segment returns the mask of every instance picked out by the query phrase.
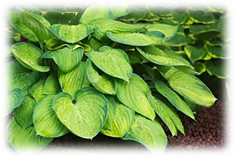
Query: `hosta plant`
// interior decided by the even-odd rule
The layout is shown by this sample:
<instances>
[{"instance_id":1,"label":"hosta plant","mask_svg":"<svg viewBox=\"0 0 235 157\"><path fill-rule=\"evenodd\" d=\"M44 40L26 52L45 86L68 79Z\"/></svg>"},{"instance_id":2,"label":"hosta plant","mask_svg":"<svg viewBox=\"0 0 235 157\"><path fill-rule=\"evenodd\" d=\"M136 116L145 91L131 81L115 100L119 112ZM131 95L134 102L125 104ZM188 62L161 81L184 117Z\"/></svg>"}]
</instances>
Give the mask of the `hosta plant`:
<instances>
[{"instance_id":1,"label":"hosta plant","mask_svg":"<svg viewBox=\"0 0 235 157\"><path fill-rule=\"evenodd\" d=\"M184 128L178 114L180 112L195 120L194 113L194 105L204 106L208 107L214 104L216 99L208 87L194 75L198 74L190 62L170 47L171 40L178 35L182 27L165 23L149 22L144 21L136 23L126 22L122 18L130 16L138 17L138 14L133 14L130 9L124 8L88 6L90 7L76 11L55 11L24 8L18 7L8 13L8 19L11 24L12 42L7 63L9 71L8 79L9 100L6 115L11 116L7 127L8 141L15 150L20 151L35 149L39 150L47 146L54 138L58 138L70 132L77 136L87 139L93 139L99 133L116 138L120 138L124 140L133 140L138 142L154 153L165 150L167 143L167 137L160 122L164 122L171 132L172 136L176 136L178 131L184 134Z\"/></svg>"}]
</instances>

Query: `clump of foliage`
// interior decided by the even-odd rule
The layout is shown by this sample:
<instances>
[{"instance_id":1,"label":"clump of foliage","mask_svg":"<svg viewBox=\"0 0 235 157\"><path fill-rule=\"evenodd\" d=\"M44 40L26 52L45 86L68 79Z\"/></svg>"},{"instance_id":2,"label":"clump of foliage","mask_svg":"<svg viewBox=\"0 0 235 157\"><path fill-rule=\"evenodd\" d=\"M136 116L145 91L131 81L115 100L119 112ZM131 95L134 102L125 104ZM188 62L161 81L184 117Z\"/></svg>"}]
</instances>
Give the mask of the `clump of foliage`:
<instances>
[{"instance_id":1,"label":"clump of foliage","mask_svg":"<svg viewBox=\"0 0 235 157\"><path fill-rule=\"evenodd\" d=\"M167 145L167 137L160 123L164 122L171 132L172 136L176 136L178 131L184 134L184 128L177 112L181 112L194 120L195 106L212 106L216 100L209 88L199 79L195 76L202 72L197 65L201 65L208 70L211 64L204 60L218 57L223 60L222 50L218 55L213 49L221 45L215 39L210 43L200 37L210 38L214 32L203 30L217 29L218 23L222 23L221 18L215 17L213 12L200 12L208 17L205 22L214 23L210 25L192 25L202 18L191 9L186 12L175 11L168 14L156 12L154 8L138 11L132 8L123 8L90 6L84 10L74 11L41 11L37 9L27 9L17 8L8 13L9 20L12 25L12 31L14 42L11 46L8 63L9 71L9 100L7 114L11 115L8 126L8 142L18 151L34 149L39 150L45 147L55 138L61 137L69 132L86 139L92 139L99 133L116 138L120 138L124 140L133 140L139 142L152 152L163 151ZM217 34L213 39L221 37ZM186 28L189 32L185 33Z\"/></svg>"}]
</instances>

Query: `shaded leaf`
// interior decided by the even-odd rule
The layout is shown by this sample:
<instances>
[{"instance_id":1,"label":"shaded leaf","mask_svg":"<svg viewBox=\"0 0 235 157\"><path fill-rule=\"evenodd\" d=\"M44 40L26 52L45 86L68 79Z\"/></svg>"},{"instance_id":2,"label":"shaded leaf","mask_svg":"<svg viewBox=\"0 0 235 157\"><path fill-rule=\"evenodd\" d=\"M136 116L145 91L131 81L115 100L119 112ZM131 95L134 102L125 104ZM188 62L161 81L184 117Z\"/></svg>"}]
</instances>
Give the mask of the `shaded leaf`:
<instances>
[{"instance_id":1,"label":"shaded leaf","mask_svg":"<svg viewBox=\"0 0 235 157\"><path fill-rule=\"evenodd\" d=\"M52 140L51 138L47 138L37 135L37 134L33 126L31 126L26 129L22 129L22 128L16 121L14 117L12 117L8 124L7 128L8 132L8 141L14 149L15 149L19 152L32 151L38 151L42 149L48 145Z\"/></svg>"},{"instance_id":2,"label":"shaded leaf","mask_svg":"<svg viewBox=\"0 0 235 157\"><path fill-rule=\"evenodd\" d=\"M24 94L22 90L17 88L15 89L13 89L8 95L7 111L7 114L11 113L13 110L19 106L21 106L19 105L23 102L24 98Z\"/></svg>"},{"instance_id":3,"label":"shaded leaf","mask_svg":"<svg viewBox=\"0 0 235 157\"><path fill-rule=\"evenodd\" d=\"M96 89L105 94L109 94L114 95L116 94L115 88L115 84L113 79L111 77L104 73L100 75L98 71L98 68L92 63L90 59L87 59L86 63L87 69L87 73L89 81Z\"/></svg>"},{"instance_id":4,"label":"shaded leaf","mask_svg":"<svg viewBox=\"0 0 235 157\"><path fill-rule=\"evenodd\" d=\"M56 94L61 91L60 85L58 80L58 76L56 72L54 72L50 74L48 78L47 78L45 82L42 90L42 94Z\"/></svg>"},{"instance_id":5,"label":"shaded leaf","mask_svg":"<svg viewBox=\"0 0 235 157\"><path fill-rule=\"evenodd\" d=\"M207 52L205 48L198 48L194 46L190 45L186 45L184 48L184 50L187 55L192 63L196 63L194 62L201 59L203 59L207 56Z\"/></svg>"},{"instance_id":6,"label":"shaded leaf","mask_svg":"<svg viewBox=\"0 0 235 157\"><path fill-rule=\"evenodd\" d=\"M36 101L30 96L26 96L24 99L24 100L20 106L14 111L14 115L15 119L23 129L27 129L26 128L33 124L33 119L32 121L34 106L36 105Z\"/></svg>"},{"instance_id":7,"label":"shaded leaf","mask_svg":"<svg viewBox=\"0 0 235 157\"><path fill-rule=\"evenodd\" d=\"M39 101L37 103L34 110L33 117L33 121L35 128L36 131L38 135L46 137L59 137L69 132L69 131L60 121L57 117L55 112L52 107L55 95L49 95L47 96L46 96ZM48 127L49 126L51 127Z\"/></svg>"}]
</instances>

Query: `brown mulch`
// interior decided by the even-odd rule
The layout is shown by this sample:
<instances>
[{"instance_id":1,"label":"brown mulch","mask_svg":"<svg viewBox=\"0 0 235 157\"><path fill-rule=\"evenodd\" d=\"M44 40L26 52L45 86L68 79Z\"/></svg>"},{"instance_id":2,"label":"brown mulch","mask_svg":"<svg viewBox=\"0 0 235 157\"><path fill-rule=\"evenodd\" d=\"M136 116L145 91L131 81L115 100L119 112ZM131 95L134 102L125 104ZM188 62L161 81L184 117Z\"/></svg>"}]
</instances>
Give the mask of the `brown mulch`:
<instances>
[{"instance_id":1,"label":"brown mulch","mask_svg":"<svg viewBox=\"0 0 235 157\"><path fill-rule=\"evenodd\" d=\"M226 125L224 117L225 109L225 103L219 100L215 104L209 108L205 107L201 107L199 111L195 116L196 121L195 121L184 115L180 113L179 114L180 117L184 126L185 131L185 135L178 133L178 136L172 137L170 132L167 127L163 125L165 131L168 138L168 143L167 150L178 150L183 149L190 150L210 148L215 149L223 149L226 141L225 137L226 129ZM94 139L90 140L83 139L76 136L71 133L63 136L59 138L54 139L52 143L48 147L55 146L69 148L72 146L76 146L76 149L87 147L91 148L94 147L102 150L104 148L113 148L111 147L120 148L143 149L146 149L142 145L132 141L125 141L117 138L113 138L105 136L99 133Z\"/></svg>"}]
</instances>

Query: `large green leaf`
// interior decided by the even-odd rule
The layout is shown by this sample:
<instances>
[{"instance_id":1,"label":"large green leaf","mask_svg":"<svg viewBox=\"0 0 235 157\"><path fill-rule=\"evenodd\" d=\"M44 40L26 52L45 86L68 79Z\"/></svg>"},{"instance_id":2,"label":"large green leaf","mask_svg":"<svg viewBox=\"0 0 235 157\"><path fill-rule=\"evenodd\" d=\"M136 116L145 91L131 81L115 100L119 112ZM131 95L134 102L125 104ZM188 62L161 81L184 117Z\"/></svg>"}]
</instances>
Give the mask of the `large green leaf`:
<instances>
[{"instance_id":1,"label":"large green leaf","mask_svg":"<svg viewBox=\"0 0 235 157\"><path fill-rule=\"evenodd\" d=\"M99 40L103 41L108 39L106 35L107 32L117 33L121 33L125 32L128 33L135 32L145 27L143 26L145 25L136 25L124 23L119 21L115 21L110 19L97 19L93 21L90 24L94 31L92 34L93 37Z\"/></svg>"},{"instance_id":2,"label":"large green leaf","mask_svg":"<svg viewBox=\"0 0 235 157\"><path fill-rule=\"evenodd\" d=\"M105 123L108 113L108 104L106 98L99 92L93 88L91 87L86 87L88 88L83 88L77 91L75 95L75 103L73 103L72 98L68 93L61 93L57 95L54 99L53 108L61 122L72 132L76 135L83 138L91 139L97 135L100 131Z\"/></svg>"},{"instance_id":3,"label":"large green leaf","mask_svg":"<svg viewBox=\"0 0 235 157\"><path fill-rule=\"evenodd\" d=\"M22 90L25 90L27 88L36 81L39 76L39 73L35 71L32 71L24 67L16 60L12 61L8 63L9 70L10 68L8 77L9 83L9 90L12 90L18 88Z\"/></svg>"},{"instance_id":4,"label":"large green leaf","mask_svg":"<svg viewBox=\"0 0 235 157\"><path fill-rule=\"evenodd\" d=\"M8 141L14 149L15 149L20 152L31 151L37 151L42 149L48 145L52 140L51 138L47 138L37 135L37 134L33 126L31 126L25 129L22 129L22 128L16 121L14 117L12 117L8 124L7 128L8 132Z\"/></svg>"},{"instance_id":5,"label":"large green leaf","mask_svg":"<svg viewBox=\"0 0 235 157\"><path fill-rule=\"evenodd\" d=\"M12 51L17 60L24 66L27 68L37 71L42 72L46 72L50 70L50 67L42 65L43 63L41 57L42 52L39 48L32 44L24 42L20 42L22 43L17 43L12 46Z\"/></svg>"},{"instance_id":6,"label":"large green leaf","mask_svg":"<svg viewBox=\"0 0 235 157\"><path fill-rule=\"evenodd\" d=\"M205 65L204 63L207 72L211 75L213 75L221 79L224 79L228 77L229 76L226 72L225 67L225 63L226 61L218 59L213 61L210 60L205 62Z\"/></svg>"},{"instance_id":7,"label":"large green leaf","mask_svg":"<svg viewBox=\"0 0 235 157\"><path fill-rule=\"evenodd\" d=\"M90 84L88 77L86 73L86 63L84 62L80 62L78 66L76 67L71 71L67 73L59 72L59 82L63 92L67 92L68 93L73 97L74 97L75 92L80 89L84 87L88 87Z\"/></svg>"},{"instance_id":8,"label":"large green leaf","mask_svg":"<svg viewBox=\"0 0 235 157\"><path fill-rule=\"evenodd\" d=\"M86 63L87 69L87 73L89 81L96 89L105 94L109 94L114 95L116 94L115 88L115 84L113 78L104 73L100 75L98 71L99 69L92 63L90 59L87 59Z\"/></svg>"},{"instance_id":9,"label":"large green leaf","mask_svg":"<svg viewBox=\"0 0 235 157\"><path fill-rule=\"evenodd\" d=\"M131 125L133 121L135 116L135 112L132 110L128 108L122 104L117 100L114 99L115 107L116 107L114 116L111 118L113 118L111 126L111 130L109 129L104 129L104 128L100 131L104 134L108 136L115 137L123 137L131 127Z\"/></svg>"},{"instance_id":10,"label":"large green leaf","mask_svg":"<svg viewBox=\"0 0 235 157\"><path fill-rule=\"evenodd\" d=\"M56 36L60 39L68 43L75 43L83 39L89 35L92 31L90 28L90 27L80 24L81 25L66 25L56 24L51 26L50 27L50 31Z\"/></svg>"},{"instance_id":11,"label":"large green leaf","mask_svg":"<svg viewBox=\"0 0 235 157\"><path fill-rule=\"evenodd\" d=\"M207 44L206 43L205 47L208 53L212 58L217 58L224 59L228 58L226 56L226 53L224 49L220 46L214 46Z\"/></svg>"},{"instance_id":12,"label":"large green leaf","mask_svg":"<svg viewBox=\"0 0 235 157\"><path fill-rule=\"evenodd\" d=\"M193 119L194 119L194 117L193 113L190 108L184 100L180 98L180 96L176 93L163 82L159 80L155 79L157 80L154 80L155 86L158 92L162 94L165 98L169 100L172 104L174 106L180 111L184 113L186 115ZM185 82L183 83L187 83L189 82Z\"/></svg>"},{"instance_id":13,"label":"large green leaf","mask_svg":"<svg viewBox=\"0 0 235 157\"><path fill-rule=\"evenodd\" d=\"M148 86L141 77L133 73L129 81L129 82L124 81L120 80L115 80L115 86L117 94L118 99L125 105L135 111L147 117L152 120L154 120L155 116L155 115L154 111L149 102L146 95L150 90Z\"/></svg>"},{"instance_id":14,"label":"large green leaf","mask_svg":"<svg viewBox=\"0 0 235 157\"><path fill-rule=\"evenodd\" d=\"M142 48L137 48L137 49L140 53L142 55L147 59L152 62L159 65L174 66L185 66L189 67L193 69L189 62L182 57L176 53L172 51L163 51L160 49L156 47L152 46L148 46L141 49Z\"/></svg>"},{"instance_id":15,"label":"large green leaf","mask_svg":"<svg viewBox=\"0 0 235 157\"><path fill-rule=\"evenodd\" d=\"M40 80L33 85L28 89L28 91L30 94L36 101L37 102L42 98L45 96L42 92L44 86L45 80L46 79L42 79Z\"/></svg>"},{"instance_id":16,"label":"large green leaf","mask_svg":"<svg viewBox=\"0 0 235 157\"><path fill-rule=\"evenodd\" d=\"M90 51L85 54L92 60L92 61L96 66L107 74L114 77L122 79L128 82L131 75L133 70L129 62L129 59L127 55L123 50L119 49L114 49L108 46L104 46L100 48L99 51Z\"/></svg>"},{"instance_id":17,"label":"large green leaf","mask_svg":"<svg viewBox=\"0 0 235 157\"><path fill-rule=\"evenodd\" d=\"M156 120L152 121L140 115L135 115L135 118L130 130L127 133L124 137L123 139L126 140L133 140L141 143L142 144L153 153L156 154L162 153L166 147L167 145L167 137L160 123Z\"/></svg>"},{"instance_id":18,"label":"large green leaf","mask_svg":"<svg viewBox=\"0 0 235 157\"><path fill-rule=\"evenodd\" d=\"M79 64L82 59L83 55L83 51L84 52L82 48L76 48L75 50L71 49L68 47L63 47L65 48L54 51L48 51L44 53L41 57L42 58L52 58L58 66L59 70L65 73L69 72L70 71L75 68Z\"/></svg>"},{"instance_id":19,"label":"large green leaf","mask_svg":"<svg viewBox=\"0 0 235 157\"><path fill-rule=\"evenodd\" d=\"M107 32L106 36L112 40L112 41L123 44L127 45L136 46L146 46L160 44L164 39L164 34L160 32L156 31L150 31L152 32L138 33L117 33Z\"/></svg>"},{"instance_id":20,"label":"large green leaf","mask_svg":"<svg viewBox=\"0 0 235 157\"><path fill-rule=\"evenodd\" d=\"M8 104L7 109L7 114L11 113L16 107L21 106L19 105L23 102L24 98L24 94L22 90L17 88L15 89L14 89L9 93L8 98L9 102L6 104Z\"/></svg>"},{"instance_id":21,"label":"large green leaf","mask_svg":"<svg viewBox=\"0 0 235 157\"><path fill-rule=\"evenodd\" d=\"M32 30L37 37L40 42L42 43L46 40L50 39L51 38L56 38L53 34L49 29L50 23L43 17L39 15L34 13L30 13L26 11L22 10L20 10L18 16L19 16L19 20L30 29Z\"/></svg>"},{"instance_id":22,"label":"large green leaf","mask_svg":"<svg viewBox=\"0 0 235 157\"><path fill-rule=\"evenodd\" d=\"M48 95L43 98L38 102L37 103L34 109L33 117L33 121L35 128L36 131L38 135L46 137L59 137L69 132L69 131L60 121L57 117L55 112L52 107L53 102L55 95Z\"/></svg>"},{"instance_id":23,"label":"large green leaf","mask_svg":"<svg viewBox=\"0 0 235 157\"><path fill-rule=\"evenodd\" d=\"M112 12L109 8L110 7L104 6L98 6L92 5L94 6L89 6L84 12L81 17L79 21L79 23L85 24L89 24L92 21L96 19L102 19L100 18L109 19L114 19Z\"/></svg>"},{"instance_id":24,"label":"large green leaf","mask_svg":"<svg viewBox=\"0 0 235 157\"><path fill-rule=\"evenodd\" d=\"M28 127L33 124L33 121L32 121L34 106L36 105L36 101L30 96L25 96L25 98L21 105L14 111L14 115L16 120L19 124L24 129Z\"/></svg>"},{"instance_id":25,"label":"large green leaf","mask_svg":"<svg viewBox=\"0 0 235 157\"><path fill-rule=\"evenodd\" d=\"M176 110L172 107L171 106L168 102L163 99L158 95L153 95L155 96L150 95L148 98L150 101L153 108L158 115L163 121L167 126L171 132L172 136L178 135L177 134L177 129L182 133L184 134L184 128L182 123L178 115Z\"/></svg>"},{"instance_id":26,"label":"large green leaf","mask_svg":"<svg viewBox=\"0 0 235 157\"><path fill-rule=\"evenodd\" d=\"M8 17L12 25L23 37L32 41L38 41L37 37L32 30L25 25L19 20L18 15L16 12L12 11L8 14Z\"/></svg>"},{"instance_id":27,"label":"large green leaf","mask_svg":"<svg viewBox=\"0 0 235 157\"><path fill-rule=\"evenodd\" d=\"M216 99L208 87L200 80L196 77L182 72L172 67L168 72L168 76L167 79L170 86L178 93L189 100L199 105L205 106L209 107L209 106L213 105Z\"/></svg>"},{"instance_id":28,"label":"large green leaf","mask_svg":"<svg viewBox=\"0 0 235 157\"><path fill-rule=\"evenodd\" d=\"M127 5L123 5L120 7L121 6L112 5L114 6L110 6L110 8L113 14L113 18L115 19L120 17L123 16L127 15L129 12L129 7Z\"/></svg>"}]
</instances>

